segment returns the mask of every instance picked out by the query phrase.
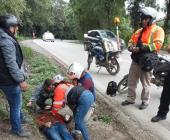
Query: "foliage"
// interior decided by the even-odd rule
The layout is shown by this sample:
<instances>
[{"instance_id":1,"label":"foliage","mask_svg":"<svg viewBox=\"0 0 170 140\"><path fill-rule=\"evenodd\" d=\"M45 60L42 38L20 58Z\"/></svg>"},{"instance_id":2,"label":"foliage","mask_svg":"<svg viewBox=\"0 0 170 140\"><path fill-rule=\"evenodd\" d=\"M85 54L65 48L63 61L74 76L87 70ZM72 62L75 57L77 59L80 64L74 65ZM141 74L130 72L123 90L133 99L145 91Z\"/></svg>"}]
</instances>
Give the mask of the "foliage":
<instances>
[{"instance_id":1,"label":"foliage","mask_svg":"<svg viewBox=\"0 0 170 140\"><path fill-rule=\"evenodd\" d=\"M7 13L11 13L15 15L19 18L23 25L20 28L20 34L28 36L32 36L33 31L34 33L35 31L36 37L42 36L43 33L48 30L54 34L56 38L76 39L82 39L84 33L92 29L106 29L115 30L115 26L113 22L114 17L118 16L121 20L120 29L120 37L127 41L132 31L132 29L135 30L139 27L139 17L138 15L139 5L145 4L147 6L151 6L156 8L159 10L163 10L156 4L155 0L126 0L128 7L125 11L125 0L92 0L94 1L88 0L83 1L81 0L70 0L69 4L62 0L4 0L0 0L1 5L0 6L0 15ZM165 0L166 4L164 10L166 13L166 19L163 24L164 24L164 29L167 36L169 32L170 21L169 23L170 15L170 0ZM127 9L129 14L127 16ZM129 15L131 18L130 20Z\"/></svg>"},{"instance_id":2,"label":"foliage","mask_svg":"<svg viewBox=\"0 0 170 140\"><path fill-rule=\"evenodd\" d=\"M111 116L107 115L101 115L100 117L99 115L99 120L100 120L105 123L107 124L111 124L112 122L113 121Z\"/></svg>"},{"instance_id":3,"label":"foliage","mask_svg":"<svg viewBox=\"0 0 170 140\"><path fill-rule=\"evenodd\" d=\"M31 35L33 31L35 31L37 36L41 35L41 34L49 28L49 26L53 25L54 22L52 12L52 8L53 0L26 0L27 5L28 9L29 10L26 10L22 18L23 22L23 28L20 30L26 34L27 32L27 35Z\"/></svg>"},{"instance_id":4,"label":"foliage","mask_svg":"<svg viewBox=\"0 0 170 140\"><path fill-rule=\"evenodd\" d=\"M113 19L115 16L119 16L120 17L124 15L125 15L125 13L124 8L120 8L120 7L124 7L124 1L122 0L106 0L108 1L102 0L94 0L92 1L88 0L84 1L78 0L71 0L70 3L73 10L75 19L78 21L78 31L76 32L79 37L83 35L82 34L92 29L112 29L113 25Z\"/></svg>"},{"instance_id":5,"label":"foliage","mask_svg":"<svg viewBox=\"0 0 170 140\"><path fill-rule=\"evenodd\" d=\"M121 23L119 26L119 32L120 30L119 34L120 33L119 37L120 35L120 38L124 39L126 43L127 44L130 39L131 35L132 35L133 31L130 25L130 19L127 15L126 17L123 17L120 19ZM116 34L116 25L113 26L113 30Z\"/></svg>"},{"instance_id":6,"label":"foliage","mask_svg":"<svg viewBox=\"0 0 170 140\"><path fill-rule=\"evenodd\" d=\"M168 41L168 36L170 36L170 0L166 0L166 18L164 24L165 33L167 36L167 38L166 38Z\"/></svg>"},{"instance_id":7,"label":"foliage","mask_svg":"<svg viewBox=\"0 0 170 140\"><path fill-rule=\"evenodd\" d=\"M0 15L2 15L6 13L12 13L18 17L18 18L23 14L26 9L26 1L24 0L14 0L16 1L12 0L0 0Z\"/></svg>"},{"instance_id":8,"label":"foliage","mask_svg":"<svg viewBox=\"0 0 170 140\"><path fill-rule=\"evenodd\" d=\"M61 70L53 64L49 62L49 60L45 57L38 53L32 51L32 49L27 47L22 47L23 54L25 57L27 64L28 68L28 72L31 73L31 74L27 80L27 81L29 85L29 90L24 93L23 96L24 100L23 105L24 103L24 108L26 108L26 104L28 101L36 86L40 84L47 78L51 78L57 73L61 73Z\"/></svg>"}]
</instances>

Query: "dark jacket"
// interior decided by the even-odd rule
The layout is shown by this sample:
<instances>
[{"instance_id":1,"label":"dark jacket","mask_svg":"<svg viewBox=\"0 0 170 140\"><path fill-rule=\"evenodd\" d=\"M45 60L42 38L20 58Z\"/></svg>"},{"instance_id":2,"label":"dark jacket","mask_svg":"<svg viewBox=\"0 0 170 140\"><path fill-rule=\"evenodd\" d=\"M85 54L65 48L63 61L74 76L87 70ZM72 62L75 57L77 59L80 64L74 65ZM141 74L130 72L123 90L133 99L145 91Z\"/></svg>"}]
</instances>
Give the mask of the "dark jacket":
<instances>
[{"instance_id":1,"label":"dark jacket","mask_svg":"<svg viewBox=\"0 0 170 140\"><path fill-rule=\"evenodd\" d=\"M44 109L46 105L49 105L45 103L46 100L51 98L52 99L53 97L52 93L48 93L44 90L43 86L44 88L44 83L38 86L37 87L35 91L33 93L29 101L33 102L37 102L35 103L42 109Z\"/></svg>"},{"instance_id":2,"label":"dark jacket","mask_svg":"<svg viewBox=\"0 0 170 140\"><path fill-rule=\"evenodd\" d=\"M21 69L22 64L23 60L23 55L19 44L15 38L15 37L11 35L12 34L6 32L2 29L0 27L0 86L16 84L16 85L25 80L24 72Z\"/></svg>"},{"instance_id":3,"label":"dark jacket","mask_svg":"<svg viewBox=\"0 0 170 140\"><path fill-rule=\"evenodd\" d=\"M86 90L90 90L93 94L95 100L96 102L96 95L95 90L94 83L91 76L88 72L84 72L86 73L82 76L84 77L81 77L78 81L78 85L83 86Z\"/></svg>"},{"instance_id":4,"label":"dark jacket","mask_svg":"<svg viewBox=\"0 0 170 140\"><path fill-rule=\"evenodd\" d=\"M77 105L78 103L79 98L81 94L85 91L85 88L81 86L74 86L68 93L67 97L67 101L68 105Z\"/></svg>"}]
</instances>

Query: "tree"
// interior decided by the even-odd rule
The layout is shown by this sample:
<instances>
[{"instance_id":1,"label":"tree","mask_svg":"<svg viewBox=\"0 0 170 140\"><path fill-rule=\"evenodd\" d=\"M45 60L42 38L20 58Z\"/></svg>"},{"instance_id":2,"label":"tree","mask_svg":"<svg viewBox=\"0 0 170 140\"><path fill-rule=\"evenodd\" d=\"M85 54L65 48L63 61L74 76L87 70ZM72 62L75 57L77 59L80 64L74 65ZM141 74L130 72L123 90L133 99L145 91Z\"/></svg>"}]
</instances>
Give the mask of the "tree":
<instances>
[{"instance_id":1,"label":"tree","mask_svg":"<svg viewBox=\"0 0 170 140\"><path fill-rule=\"evenodd\" d=\"M24 12L26 9L26 1L24 0L14 0L16 1L12 0L0 0L0 15L6 14L7 13L11 13L15 15L19 18Z\"/></svg>"},{"instance_id":2,"label":"tree","mask_svg":"<svg viewBox=\"0 0 170 140\"><path fill-rule=\"evenodd\" d=\"M45 31L54 23L52 11L52 6L54 1L52 0L26 0L27 8L27 10L25 10L23 15L22 17L23 23L22 32L27 33L27 35L32 33L33 29L36 33L36 35L40 36Z\"/></svg>"},{"instance_id":3,"label":"tree","mask_svg":"<svg viewBox=\"0 0 170 140\"><path fill-rule=\"evenodd\" d=\"M170 0L166 0L166 18L164 24L165 33L168 37L170 34ZM169 39L169 41L170 41L170 40Z\"/></svg>"},{"instance_id":4,"label":"tree","mask_svg":"<svg viewBox=\"0 0 170 140\"><path fill-rule=\"evenodd\" d=\"M73 10L75 17L78 22L79 29L81 29L77 32L81 34L81 35L91 29L111 29L113 25L113 18L116 16L122 17L125 15L125 11L123 7L124 7L124 0L92 0L94 1L88 0L84 1L78 0L70 0L71 6Z\"/></svg>"}]
</instances>

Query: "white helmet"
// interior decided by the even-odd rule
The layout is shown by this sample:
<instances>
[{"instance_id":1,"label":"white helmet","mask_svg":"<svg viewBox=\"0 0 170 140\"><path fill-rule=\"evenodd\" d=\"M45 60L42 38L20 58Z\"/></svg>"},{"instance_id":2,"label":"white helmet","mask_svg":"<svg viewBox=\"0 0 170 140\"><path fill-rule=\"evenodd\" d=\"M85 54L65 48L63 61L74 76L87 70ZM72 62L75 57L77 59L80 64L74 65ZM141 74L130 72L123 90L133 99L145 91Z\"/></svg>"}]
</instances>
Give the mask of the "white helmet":
<instances>
[{"instance_id":1,"label":"white helmet","mask_svg":"<svg viewBox=\"0 0 170 140\"><path fill-rule=\"evenodd\" d=\"M151 23L155 22L157 17L157 12L154 8L150 7L141 7L140 11L141 15L141 19L143 17L149 16L153 19L151 19Z\"/></svg>"},{"instance_id":2,"label":"white helmet","mask_svg":"<svg viewBox=\"0 0 170 140\"><path fill-rule=\"evenodd\" d=\"M68 71L67 73L69 78L72 79L76 79L74 78L79 79L80 79L81 76L83 71L84 71L84 67L79 64L80 63L75 62L73 63L69 66Z\"/></svg>"},{"instance_id":3,"label":"white helmet","mask_svg":"<svg viewBox=\"0 0 170 140\"><path fill-rule=\"evenodd\" d=\"M61 75L59 74L53 77L53 84L57 84L64 80L64 77Z\"/></svg>"}]
</instances>

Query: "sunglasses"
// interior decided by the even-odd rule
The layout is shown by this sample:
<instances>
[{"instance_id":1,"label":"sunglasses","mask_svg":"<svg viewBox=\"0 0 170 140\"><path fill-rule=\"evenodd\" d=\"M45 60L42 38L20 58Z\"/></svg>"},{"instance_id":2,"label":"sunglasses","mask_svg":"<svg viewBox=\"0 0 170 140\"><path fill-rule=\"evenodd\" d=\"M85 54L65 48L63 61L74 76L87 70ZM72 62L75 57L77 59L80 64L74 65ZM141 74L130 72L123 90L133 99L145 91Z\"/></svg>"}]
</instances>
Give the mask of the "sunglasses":
<instances>
[{"instance_id":1,"label":"sunglasses","mask_svg":"<svg viewBox=\"0 0 170 140\"><path fill-rule=\"evenodd\" d=\"M71 76L75 74L72 72L67 72L67 74Z\"/></svg>"}]
</instances>

